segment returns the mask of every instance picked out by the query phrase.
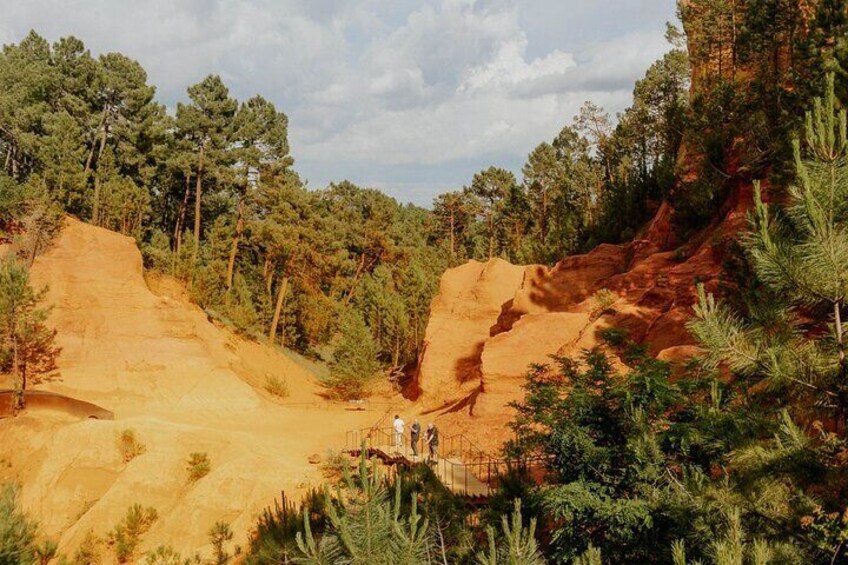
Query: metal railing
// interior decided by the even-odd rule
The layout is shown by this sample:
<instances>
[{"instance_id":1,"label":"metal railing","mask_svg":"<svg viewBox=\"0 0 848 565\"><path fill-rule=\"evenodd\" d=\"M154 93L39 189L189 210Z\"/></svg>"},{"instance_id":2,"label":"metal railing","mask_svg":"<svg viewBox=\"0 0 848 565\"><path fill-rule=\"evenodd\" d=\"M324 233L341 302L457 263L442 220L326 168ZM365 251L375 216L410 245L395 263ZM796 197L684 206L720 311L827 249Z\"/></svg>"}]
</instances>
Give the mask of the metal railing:
<instances>
[{"instance_id":1,"label":"metal railing","mask_svg":"<svg viewBox=\"0 0 848 565\"><path fill-rule=\"evenodd\" d=\"M364 448L371 456L377 456L388 465L428 463L447 489L471 497L487 497L499 488L503 478L511 472L519 472L525 477L540 481L546 472L548 460L542 457L522 458L494 458L481 449L464 434L454 434L443 439L439 444L434 457L430 456L422 434L413 448L408 434L404 434L399 446L393 429L388 427L372 427L346 432L346 451L359 454Z\"/></svg>"}]
</instances>

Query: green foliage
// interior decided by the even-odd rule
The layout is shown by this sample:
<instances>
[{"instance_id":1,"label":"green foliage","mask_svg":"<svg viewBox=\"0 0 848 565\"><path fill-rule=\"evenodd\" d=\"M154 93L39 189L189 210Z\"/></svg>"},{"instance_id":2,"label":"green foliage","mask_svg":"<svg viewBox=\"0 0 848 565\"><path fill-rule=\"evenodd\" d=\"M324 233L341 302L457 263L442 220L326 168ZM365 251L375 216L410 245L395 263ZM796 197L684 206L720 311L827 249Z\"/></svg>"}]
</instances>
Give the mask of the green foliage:
<instances>
[{"instance_id":1,"label":"green foliage","mask_svg":"<svg viewBox=\"0 0 848 565\"><path fill-rule=\"evenodd\" d=\"M428 563L433 541L428 520L419 514L417 497L413 496L408 512L402 513L400 482L396 483L394 496L390 496L376 468L370 465L363 453L359 466L357 477L348 476L346 490L339 492L335 499L327 501L326 506L329 523L323 536L318 540L314 538L308 516L304 513L304 533L298 533L297 544L302 555L294 559L294 563L311 564L340 563L379 565L404 564L411 565Z\"/></svg>"},{"instance_id":2,"label":"green foliage","mask_svg":"<svg viewBox=\"0 0 848 565\"><path fill-rule=\"evenodd\" d=\"M147 532L158 517L157 511L151 507L144 508L139 504L134 504L129 508L125 517L109 533L107 537L107 544L113 548L118 563L126 563L131 561L143 535Z\"/></svg>"},{"instance_id":3,"label":"green foliage","mask_svg":"<svg viewBox=\"0 0 848 565\"><path fill-rule=\"evenodd\" d=\"M312 489L308 492L298 505L293 504L284 495L279 501L275 500L273 506L263 510L258 519L256 526L256 535L252 536L245 560L248 565L260 565L270 563L284 563L289 562L300 553L295 539L304 526L304 516L308 517L311 532L320 534L324 532L327 522L325 504L327 500L324 492Z\"/></svg>"},{"instance_id":4,"label":"green foliage","mask_svg":"<svg viewBox=\"0 0 848 565\"><path fill-rule=\"evenodd\" d=\"M148 552L145 559L145 563L148 565L183 565L191 562L189 560L183 560L180 554L175 550L169 546L160 546L154 551Z\"/></svg>"},{"instance_id":5,"label":"green foliage","mask_svg":"<svg viewBox=\"0 0 848 565\"><path fill-rule=\"evenodd\" d=\"M23 563L33 563L35 559L36 546L35 542L36 530L36 525L23 514L18 505L18 489L11 485L1 485L0 490L0 565L17 565Z\"/></svg>"},{"instance_id":6,"label":"green foliage","mask_svg":"<svg viewBox=\"0 0 848 565\"><path fill-rule=\"evenodd\" d=\"M35 547L34 552L37 562L41 565L46 565L57 556L58 544L54 539L45 539Z\"/></svg>"},{"instance_id":7,"label":"green foliage","mask_svg":"<svg viewBox=\"0 0 848 565\"><path fill-rule=\"evenodd\" d=\"M773 388L790 387L836 419L836 427L845 430L846 406L846 368L841 317L848 291L844 283L848 278L848 236L844 203L848 194L848 167L845 163L848 141L846 137L846 112L835 110L834 84L831 76L827 98L815 100L813 111L807 114L805 136L808 159L803 160L800 142L795 144L798 182L792 186L786 209L775 214L762 199L758 184L755 188L755 210L751 218L752 228L743 243L755 274L769 294L780 299L777 303L758 305L748 321L701 290L700 301L690 328L707 347L707 362L714 367L724 362L731 370L750 379L763 380ZM813 340L800 328L812 326L826 338Z\"/></svg>"},{"instance_id":8,"label":"green foliage","mask_svg":"<svg viewBox=\"0 0 848 565\"><path fill-rule=\"evenodd\" d=\"M285 378L283 378L272 375L266 377L264 387L267 392L280 399L288 398L289 392L288 384Z\"/></svg>"},{"instance_id":9,"label":"green foliage","mask_svg":"<svg viewBox=\"0 0 848 565\"><path fill-rule=\"evenodd\" d=\"M213 548L213 562L217 565L224 565L230 562L231 556L227 548L227 544L233 539L233 533L228 523L220 522L216 522L210 529L208 533L211 544Z\"/></svg>"},{"instance_id":10,"label":"green foliage","mask_svg":"<svg viewBox=\"0 0 848 565\"><path fill-rule=\"evenodd\" d=\"M377 346L362 317L355 311L349 311L341 321L339 329L340 335L335 343L333 355L330 365L331 373L326 383L332 395L345 400L364 398L367 394L367 387L380 368L376 358Z\"/></svg>"},{"instance_id":11,"label":"green foliage","mask_svg":"<svg viewBox=\"0 0 848 565\"><path fill-rule=\"evenodd\" d=\"M542 565L546 562L542 557L535 537L536 523L535 518L530 520L530 526L525 528L522 522L521 505L520 500L516 499L511 519L503 515L501 527L503 536L499 544L494 528L490 526L487 530L487 534L489 547L487 552L480 552L477 556L478 565Z\"/></svg>"},{"instance_id":12,"label":"green foliage","mask_svg":"<svg viewBox=\"0 0 848 565\"><path fill-rule=\"evenodd\" d=\"M187 462L186 469L188 473L189 482L193 483L196 482L207 475L211 470L211 462L207 454L202 452L194 452L190 454Z\"/></svg>"},{"instance_id":13,"label":"green foliage","mask_svg":"<svg viewBox=\"0 0 848 565\"><path fill-rule=\"evenodd\" d=\"M603 288L594 293L591 298L592 302L592 317L597 318L606 313L620 297L615 292L605 288Z\"/></svg>"},{"instance_id":14,"label":"green foliage","mask_svg":"<svg viewBox=\"0 0 848 565\"><path fill-rule=\"evenodd\" d=\"M16 400L17 410L25 407L24 393L29 385L55 374L59 349L55 344L55 330L48 329L46 322L49 310L39 305L46 292L46 288L36 293L30 285L28 269L21 264L11 255L0 259L0 372L10 373L15 380Z\"/></svg>"},{"instance_id":15,"label":"green foliage","mask_svg":"<svg viewBox=\"0 0 848 565\"><path fill-rule=\"evenodd\" d=\"M91 530L89 531L83 541L75 552L71 561L72 565L99 565L100 559L99 545L101 544L101 540L96 537Z\"/></svg>"},{"instance_id":16,"label":"green foliage","mask_svg":"<svg viewBox=\"0 0 848 565\"><path fill-rule=\"evenodd\" d=\"M138 440L134 430L130 429L125 429L120 433L118 440L118 446L123 460L126 464L136 457L142 454L146 451L146 446Z\"/></svg>"}]
</instances>

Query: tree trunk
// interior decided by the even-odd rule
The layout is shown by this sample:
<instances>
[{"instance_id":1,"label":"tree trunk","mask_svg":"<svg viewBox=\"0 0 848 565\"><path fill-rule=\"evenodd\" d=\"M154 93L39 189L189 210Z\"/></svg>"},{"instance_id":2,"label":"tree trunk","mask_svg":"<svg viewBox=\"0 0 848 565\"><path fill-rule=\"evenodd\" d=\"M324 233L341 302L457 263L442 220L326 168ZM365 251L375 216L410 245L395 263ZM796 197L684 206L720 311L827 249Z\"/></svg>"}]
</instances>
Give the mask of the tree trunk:
<instances>
[{"instance_id":1,"label":"tree trunk","mask_svg":"<svg viewBox=\"0 0 848 565\"><path fill-rule=\"evenodd\" d=\"M489 250L488 257L490 261L493 258L494 252L494 212L489 212Z\"/></svg>"},{"instance_id":2,"label":"tree trunk","mask_svg":"<svg viewBox=\"0 0 848 565\"><path fill-rule=\"evenodd\" d=\"M26 378L25 373L21 372L20 362L20 358L17 335L12 334L12 348L13 354L12 365L12 369L15 380L19 382L19 390L16 390L14 395L15 397L13 409L14 414L25 408L25 400L24 393L26 389ZM16 325L13 319L12 327L14 331Z\"/></svg>"},{"instance_id":3,"label":"tree trunk","mask_svg":"<svg viewBox=\"0 0 848 565\"><path fill-rule=\"evenodd\" d=\"M453 207L451 207L450 212L450 242L451 258L455 259L456 255L455 248L455 211Z\"/></svg>"},{"instance_id":4,"label":"tree trunk","mask_svg":"<svg viewBox=\"0 0 848 565\"><path fill-rule=\"evenodd\" d=\"M274 272L272 266L272 262L270 258L266 256L264 263L263 270L263 275L265 279L267 296L271 296L271 292L272 284L274 276Z\"/></svg>"},{"instance_id":5,"label":"tree trunk","mask_svg":"<svg viewBox=\"0 0 848 565\"><path fill-rule=\"evenodd\" d=\"M243 198L238 202L236 229L229 257L226 281L227 292L231 289L232 285L234 268L237 253L240 240L244 227L243 209L244 207L244 200Z\"/></svg>"},{"instance_id":6,"label":"tree trunk","mask_svg":"<svg viewBox=\"0 0 848 565\"><path fill-rule=\"evenodd\" d=\"M91 146L86 162L84 170L84 178L87 180L88 175L91 169L94 152L97 145L96 137L95 139L92 139ZM98 126L98 130L102 130L106 124L106 120L108 113L108 105L104 107L100 123Z\"/></svg>"},{"instance_id":7,"label":"tree trunk","mask_svg":"<svg viewBox=\"0 0 848 565\"><path fill-rule=\"evenodd\" d=\"M174 238L175 244L175 255L179 255L182 237L190 192L190 175L186 175L184 182L184 193L175 224Z\"/></svg>"},{"instance_id":8,"label":"tree trunk","mask_svg":"<svg viewBox=\"0 0 848 565\"><path fill-rule=\"evenodd\" d=\"M836 424L836 433L839 434L839 424L843 426L843 435L845 431L846 401L846 389L845 385L846 375L846 363L842 324L841 321L841 301L837 301L834 305L834 310L836 334L839 365L838 400L838 420Z\"/></svg>"},{"instance_id":9,"label":"tree trunk","mask_svg":"<svg viewBox=\"0 0 848 565\"><path fill-rule=\"evenodd\" d=\"M344 305L347 306L352 298L354 294L356 286L360 277L361 277L362 273L365 268L365 261L366 255L363 251L360 256L360 261L356 271L353 278L350 289L344 301Z\"/></svg>"},{"instance_id":10,"label":"tree trunk","mask_svg":"<svg viewBox=\"0 0 848 565\"><path fill-rule=\"evenodd\" d=\"M289 281L289 277L287 274L283 279L283 280L279 290L276 302L274 314L269 332L269 343L273 344L275 340L285 296Z\"/></svg>"},{"instance_id":11,"label":"tree trunk","mask_svg":"<svg viewBox=\"0 0 848 565\"><path fill-rule=\"evenodd\" d=\"M201 227L201 210L202 188L202 176L204 164L204 153L205 145L201 145L198 160L198 170L196 182L195 201L195 208L194 231L195 245L193 251L192 263L196 264L198 255Z\"/></svg>"},{"instance_id":12,"label":"tree trunk","mask_svg":"<svg viewBox=\"0 0 848 565\"><path fill-rule=\"evenodd\" d=\"M99 172L101 160L105 146L108 129L104 119L104 124L101 131L100 147L98 153L97 161L98 165L98 173L95 177L94 200L92 214L92 223L97 226L99 222L99 205L100 183L100 176Z\"/></svg>"}]
</instances>

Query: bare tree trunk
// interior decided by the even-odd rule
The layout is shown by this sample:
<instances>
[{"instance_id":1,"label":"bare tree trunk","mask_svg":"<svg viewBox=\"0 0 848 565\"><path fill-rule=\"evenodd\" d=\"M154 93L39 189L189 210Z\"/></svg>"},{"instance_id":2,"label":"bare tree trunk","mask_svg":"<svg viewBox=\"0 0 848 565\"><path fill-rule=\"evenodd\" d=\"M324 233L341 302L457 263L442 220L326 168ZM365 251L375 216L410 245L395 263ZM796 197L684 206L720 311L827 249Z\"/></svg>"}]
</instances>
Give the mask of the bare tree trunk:
<instances>
[{"instance_id":1,"label":"bare tree trunk","mask_svg":"<svg viewBox=\"0 0 848 565\"><path fill-rule=\"evenodd\" d=\"M99 172L101 160L105 146L108 129L104 121L101 135L100 146L98 153L98 173L95 177L94 200L92 214L92 223L98 226L99 220L99 212L100 176Z\"/></svg>"},{"instance_id":2,"label":"bare tree trunk","mask_svg":"<svg viewBox=\"0 0 848 565\"><path fill-rule=\"evenodd\" d=\"M489 248L488 259L491 260L494 255L494 212L489 212Z\"/></svg>"},{"instance_id":3,"label":"bare tree trunk","mask_svg":"<svg viewBox=\"0 0 848 565\"><path fill-rule=\"evenodd\" d=\"M15 391L14 413L16 413L25 408L25 400L24 393L26 389L26 374L21 372L20 361L20 357L17 336L13 334L12 339L13 363L12 367L14 378L20 382L20 389ZM12 325L13 329L15 325L14 319Z\"/></svg>"},{"instance_id":4,"label":"bare tree trunk","mask_svg":"<svg viewBox=\"0 0 848 565\"><path fill-rule=\"evenodd\" d=\"M450 242L451 258L455 259L456 255L455 248L455 211L453 207L451 207L450 212Z\"/></svg>"},{"instance_id":5,"label":"bare tree trunk","mask_svg":"<svg viewBox=\"0 0 848 565\"><path fill-rule=\"evenodd\" d=\"M272 262L270 258L266 256L263 268L263 276L265 277L266 287L266 291L269 296L271 295L272 284L274 276L274 272L272 266Z\"/></svg>"},{"instance_id":6,"label":"bare tree trunk","mask_svg":"<svg viewBox=\"0 0 848 565\"><path fill-rule=\"evenodd\" d=\"M198 254L201 229L201 210L202 188L202 176L204 164L204 153L205 145L201 145L198 160L198 170L196 182L195 201L194 235L195 241L195 246L193 252L192 263L196 265Z\"/></svg>"},{"instance_id":7,"label":"bare tree trunk","mask_svg":"<svg viewBox=\"0 0 848 565\"><path fill-rule=\"evenodd\" d=\"M360 256L360 261L356 271L353 278L350 289L344 301L344 306L348 305L353 296L356 286L361 275L365 267L365 261L366 255L363 251Z\"/></svg>"},{"instance_id":8,"label":"bare tree trunk","mask_svg":"<svg viewBox=\"0 0 848 565\"><path fill-rule=\"evenodd\" d=\"M184 182L184 193L175 224L174 238L175 244L175 255L179 255L182 237L190 192L190 175L186 175Z\"/></svg>"},{"instance_id":9,"label":"bare tree trunk","mask_svg":"<svg viewBox=\"0 0 848 565\"><path fill-rule=\"evenodd\" d=\"M236 229L229 257L226 281L227 292L231 289L232 285L234 268L237 252L244 226L244 219L243 215L244 203L243 197L238 203Z\"/></svg>"},{"instance_id":10,"label":"bare tree trunk","mask_svg":"<svg viewBox=\"0 0 848 565\"><path fill-rule=\"evenodd\" d=\"M279 289L275 307L275 310L271 325L269 332L269 343L273 344L275 340L281 314L281 312L287 290L289 279L287 274L283 279Z\"/></svg>"},{"instance_id":11,"label":"bare tree trunk","mask_svg":"<svg viewBox=\"0 0 848 565\"><path fill-rule=\"evenodd\" d=\"M87 180L88 175L91 169L93 157L97 143L96 138L92 140L91 146L86 162L84 170L84 178ZM101 130L105 125L108 112L108 106L104 106L104 109L102 114L100 123L98 126L98 130Z\"/></svg>"}]
</instances>

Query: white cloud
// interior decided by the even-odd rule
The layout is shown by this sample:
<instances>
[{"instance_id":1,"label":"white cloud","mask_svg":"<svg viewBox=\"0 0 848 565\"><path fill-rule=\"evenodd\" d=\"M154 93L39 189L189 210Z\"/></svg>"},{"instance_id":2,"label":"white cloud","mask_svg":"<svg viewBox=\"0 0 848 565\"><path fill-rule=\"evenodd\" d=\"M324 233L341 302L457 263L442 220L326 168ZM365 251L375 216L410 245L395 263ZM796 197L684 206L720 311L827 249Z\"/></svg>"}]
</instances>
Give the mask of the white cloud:
<instances>
[{"instance_id":1,"label":"white cloud","mask_svg":"<svg viewBox=\"0 0 848 565\"><path fill-rule=\"evenodd\" d=\"M28 0L0 0L0 40L17 41L33 28L52 40L70 33L83 39L95 52L120 51L142 62L163 101L170 106L185 96L185 88L210 73L221 74L239 98L261 93L289 114L292 152L313 187L343 175L360 184L376 184L400 198L428 202L438 189L467 182L475 168L496 160L515 167L537 143L553 136L571 118L585 99L592 99L614 113L627 105L634 80L664 51L662 18L654 22L656 6L652 4L650 24L628 30L627 25L643 0L617 0L629 20L618 21L607 5L592 9L582 0L533 0L534 21L527 25L526 6L517 0L257 0L153 0L141 3L124 0ZM589 42L556 44L556 34L539 32L560 26L573 29L581 23L564 19L574 12L596 27ZM675 0L653 0L668 5L665 11L672 15ZM437 169L445 171L442 176L429 173ZM545 21L546 10L556 17ZM421 175L435 180L416 180Z\"/></svg>"}]
</instances>

